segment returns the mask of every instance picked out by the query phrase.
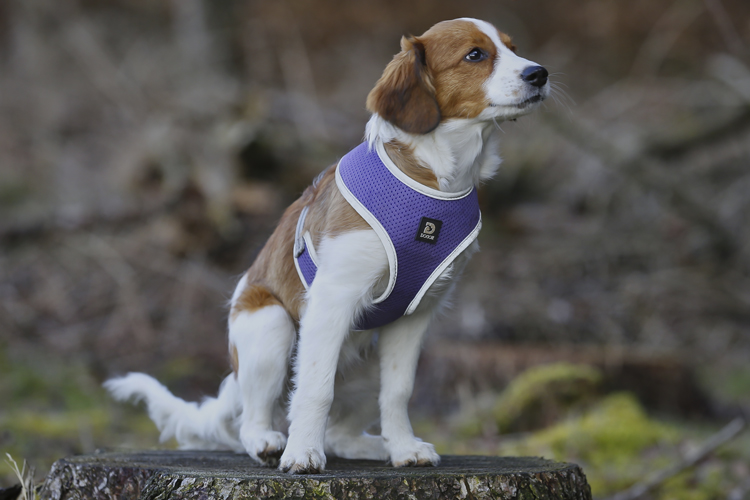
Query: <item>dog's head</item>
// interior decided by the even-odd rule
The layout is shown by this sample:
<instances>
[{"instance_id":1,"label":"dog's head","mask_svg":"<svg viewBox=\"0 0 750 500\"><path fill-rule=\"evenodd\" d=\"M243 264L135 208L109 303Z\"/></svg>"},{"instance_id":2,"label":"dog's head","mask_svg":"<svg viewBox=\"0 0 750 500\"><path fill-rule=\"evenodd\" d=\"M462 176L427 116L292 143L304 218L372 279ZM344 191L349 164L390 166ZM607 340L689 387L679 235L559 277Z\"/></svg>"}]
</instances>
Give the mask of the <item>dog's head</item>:
<instances>
[{"instance_id":1,"label":"dog's head","mask_svg":"<svg viewBox=\"0 0 750 500\"><path fill-rule=\"evenodd\" d=\"M402 37L401 50L388 65L367 99L367 108L406 132L416 134L426 134L433 130L443 121L453 119L503 120L514 119L535 109L549 94L548 73L544 68L517 55L509 37L487 22L468 18L440 22L418 37Z\"/></svg>"}]
</instances>

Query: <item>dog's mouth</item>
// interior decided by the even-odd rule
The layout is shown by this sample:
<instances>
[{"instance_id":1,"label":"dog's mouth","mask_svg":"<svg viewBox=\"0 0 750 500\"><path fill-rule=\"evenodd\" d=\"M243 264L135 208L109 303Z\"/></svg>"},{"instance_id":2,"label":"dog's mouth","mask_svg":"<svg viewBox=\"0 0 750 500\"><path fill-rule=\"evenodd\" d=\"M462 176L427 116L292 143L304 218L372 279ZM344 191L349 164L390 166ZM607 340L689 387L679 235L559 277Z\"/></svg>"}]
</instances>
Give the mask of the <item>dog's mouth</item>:
<instances>
[{"instance_id":1,"label":"dog's mouth","mask_svg":"<svg viewBox=\"0 0 750 500\"><path fill-rule=\"evenodd\" d=\"M516 104L508 105L504 105L510 107L514 107L518 109L524 109L536 103L543 101L546 97L541 94L536 94ZM494 107L505 106L503 105L494 103L490 103L490 107Z\"/></svg>"},{"instance_id":2,"label":"dog's mouth","mask_svg":"<svg viewBox=\"0 0 750 500\"><path fill-rule=\"evenodd\" d=\"M533 96L529 98L528 98L517 105L518 108L523 109L530 106L531 105L540 102L544 100L544 98L541 94L537 94Z\"/></svg>"}]
</instances>

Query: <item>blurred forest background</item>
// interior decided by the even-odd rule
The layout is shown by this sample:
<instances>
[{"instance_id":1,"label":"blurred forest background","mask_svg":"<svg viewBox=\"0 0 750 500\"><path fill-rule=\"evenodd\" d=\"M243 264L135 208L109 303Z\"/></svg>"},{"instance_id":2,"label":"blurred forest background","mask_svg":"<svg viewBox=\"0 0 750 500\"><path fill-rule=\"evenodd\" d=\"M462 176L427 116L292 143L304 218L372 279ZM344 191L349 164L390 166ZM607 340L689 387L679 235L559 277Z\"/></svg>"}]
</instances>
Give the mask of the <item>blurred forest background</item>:
<instances>
[{"instance_id":1,"label":"blurred forest background","mask_svg":"<svg viewBox=\"0 0 750 500\"><path fill-rule=\"evenodd\" d=\"M512 35L521 55L548 67L556 92L540 112L501 126L504 167L480 192L484 218L481 247L460 284L452 310L433 327L421 361L412 409L417 431L444 453L525 453L581 463L597 495L603 497L642 481L651 471L683 463L698 452L700 462L648 490L653 498L750 498L750 438L740 433L717 451L705 449L703 441L750 407L750 3L745 0L497 0L453 1L275 0L6 0L0 4L0 450L37 467L37 480L61 456L107 447L155 447L157 434L140 409L113 404L99 388L104 378L134 370L154 374L183 398L213 394L228 371L225 336L226 303L240 274L247 268L284 210L317 174L361 141L366 121L365 97L407 33L419 34L440 20L468 16L485 19ZM0 488L15 483L9 468L0 465Z\"/></svg>"}]
</instances>

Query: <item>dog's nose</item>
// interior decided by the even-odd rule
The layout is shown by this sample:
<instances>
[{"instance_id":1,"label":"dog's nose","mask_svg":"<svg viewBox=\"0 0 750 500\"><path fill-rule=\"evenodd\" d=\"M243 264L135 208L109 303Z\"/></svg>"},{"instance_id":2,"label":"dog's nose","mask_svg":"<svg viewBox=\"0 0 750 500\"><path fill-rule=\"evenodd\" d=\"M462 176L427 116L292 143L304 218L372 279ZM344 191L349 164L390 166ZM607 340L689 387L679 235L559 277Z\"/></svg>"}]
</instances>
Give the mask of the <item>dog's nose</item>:
<instances>
[{"instance_id":1,"label":"dog's nose","mask_svg":"<svg viewBox=\"0 0 750 500\"><path fill-rule=\"evenodd\" d=\"M546 84L548 79L548 71L544 67L540 66L529 66L523 70L521 74L521 78L527 83L533 86L540 87Z\"/></svg>"}]
</instances>

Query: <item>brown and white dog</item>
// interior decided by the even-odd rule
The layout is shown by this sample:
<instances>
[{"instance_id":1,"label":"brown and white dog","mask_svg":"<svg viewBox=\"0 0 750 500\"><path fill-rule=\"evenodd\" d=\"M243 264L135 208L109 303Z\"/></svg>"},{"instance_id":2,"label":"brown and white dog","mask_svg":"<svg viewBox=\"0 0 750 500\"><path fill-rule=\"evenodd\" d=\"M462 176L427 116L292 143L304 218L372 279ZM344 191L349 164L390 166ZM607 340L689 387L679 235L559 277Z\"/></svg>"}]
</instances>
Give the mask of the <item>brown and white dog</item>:
<instances>
[{"instance_id":1,"label":"brown and white dog","mask_svg":"<svg viewBox=\"0 0 750 500\"><path fill-rule=\"evenodd\" d=\"M224 381L218 395L199 404L179 400L153 378L135 373L105 383L116 399L143 399L164 440L174 436L182 448L244 451L263 465L276 465L292 473L315 473L324 470L327 453L346 458L389 460L395 466L438 465L439 457L432 445L414 437L407 412L420 348L428 326L443 305L470 256L479 248L474 241L434 282L415 311L375 331L352 332L353 320L381 294L390 276L387 255L375 232L344 198L335 183L335 165L325 171L284 214L279 225L233 292L229 322L229 349L233 371ZM367 98L367 107L372 114L365 131L369 146L383 148L394 164L411 179L434 189L453 193L466 190L491 177L499 167L497 122L514 119L532 111L550 94L546 69L517 55L510 38L485 21L466 18L438 23L419 37L402 37L401 47ZM306 291L293 263L296 224L305 206L304 230L310 232L317 252L318 272ZM289 398L287 439L283 410L287 394ZM367 434L380 419L380 435ZM293 369L293 390L287 388L291 364Z\"/></svg>"}]
</instances>

